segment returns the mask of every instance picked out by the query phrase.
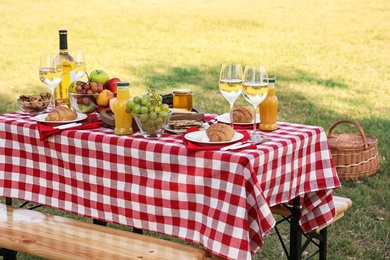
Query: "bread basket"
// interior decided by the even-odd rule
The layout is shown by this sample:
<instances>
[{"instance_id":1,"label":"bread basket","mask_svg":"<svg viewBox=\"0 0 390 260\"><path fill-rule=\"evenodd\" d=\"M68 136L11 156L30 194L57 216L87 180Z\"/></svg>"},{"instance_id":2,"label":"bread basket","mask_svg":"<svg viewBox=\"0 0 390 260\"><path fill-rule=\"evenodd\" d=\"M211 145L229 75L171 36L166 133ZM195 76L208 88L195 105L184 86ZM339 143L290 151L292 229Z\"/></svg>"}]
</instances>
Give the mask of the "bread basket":
<instances>
[{"instance_id":1,"label":"bread basket","mask_svg":"<svg viewBox=\"0 0 390 260\"><path fill-rule=\"evenodd\" d=\"M357 122L349 120L340 120L333 125L329 130L328 135L328 141L339 179L344 180L355 180L362 177L367 177L375 174L380 169L379 162L378 149L377 144L378 142L376 138L371 136L366 136L363 129ZM333 131L340 123L349 123L354 125L359 130L360 134L340 134L334 135Z\"/></svg>"}]
</instances>

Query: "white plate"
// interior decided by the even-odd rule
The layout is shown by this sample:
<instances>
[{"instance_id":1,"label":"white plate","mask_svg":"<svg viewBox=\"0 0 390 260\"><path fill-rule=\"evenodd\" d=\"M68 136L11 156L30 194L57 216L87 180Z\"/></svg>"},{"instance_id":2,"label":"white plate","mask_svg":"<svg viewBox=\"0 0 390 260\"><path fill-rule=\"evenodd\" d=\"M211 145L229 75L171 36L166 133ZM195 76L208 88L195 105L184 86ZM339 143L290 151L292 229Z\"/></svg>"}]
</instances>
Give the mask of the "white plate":
<instances>
[{"instance_id":1,"label":"white plate","mask_svg":"<svg viewBox=\"0 0 390 260\"><path fill-rule=\"evenodd\" d=\"M177 134L182 134L186 133L188 129L178 129L178 130L173 128L168 125L165 129L167 131Z\"/></svg>"},{"instance_id":2,"label":"white plate","mask_svg":"<svg viewBox=\"0 0 390 260\"><path fill-rule=\"evenodd\" d=\"M48 113L44 114L40 114L32 118L33 119L39 122L45 123L58 124L62 124L76 122L83 120L87 118L87 115L82 113L77 113L77 117L73 120L63 121L47 121L45 120L48 114Z\"/></svg>"},{"instance_id":3,"label":"white plate","mask_svg":"<svg viewBox=\"0 0 390 260\"><path fill-rule=\"evenodd\" d=\"M230 124L230 114L228 113L226 113L216 117L216 119L220 122L228 124ZM253 120L252 122L246 123L233 123L236 125L253 125ZM259 123L260 121L260 115L258 114L256 114L256 122Z\"/></svg>"},{"instance_id":4,"label":"white plate","mask_svg":"<svg viewBox=\"0 0 390 260\"><path fill-rule=\"evenodd\" d=\"M206 134L206 131L195 131L185 135L184 137L186 140L198 143L205 144L213 145L222 144L226 144L235 142L241 140L244 136L243 134L236 132L235 133L233 137L230 141L216 142L210 142L209 139Z\"/></svg>"}]
</instances>

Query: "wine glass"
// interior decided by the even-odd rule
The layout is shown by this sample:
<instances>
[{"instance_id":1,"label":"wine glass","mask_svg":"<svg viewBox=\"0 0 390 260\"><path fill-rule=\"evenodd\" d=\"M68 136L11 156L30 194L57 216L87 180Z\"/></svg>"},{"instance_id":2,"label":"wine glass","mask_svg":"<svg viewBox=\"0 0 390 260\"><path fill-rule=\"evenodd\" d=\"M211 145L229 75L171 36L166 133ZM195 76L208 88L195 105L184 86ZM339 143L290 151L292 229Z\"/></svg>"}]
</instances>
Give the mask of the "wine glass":
<instances>
[{"instance_id":1,"label":"wine glass","mask_svg":"<svg viewBox=\"0 0 390 260\"><path fill-rule=\"evenodd\" d=\"M246 65L244 70L244 74L242 88L242 93L244 97L248 102L252 104L255 112L253 127L253 131L249 140L249 142L253 142L255 143L263 139L256 130L256 114L258 105L265 99L268 93L268 78L266 68L264 65L257 66L253 65Z\"/></svg>"},{"instance_id":2,"label":"wine glass","mask_svg":"<svg viewBox=\"0 0 390 260\"><path fill-rule=\"evenodd\" d=\"M239 64L222 64L221 70L220 72L219 89L221 93L230 104L230 119L231 125L233 128L233 113L234 103L239 96L242 92L242 66Z\"/></svg>"},{"instance_id":3,"label":"wine glass","mask_svg":"<svg viewBox=\"0 0 390 260\"><path fill-rule=\"evenodd\" d=\"M75 63L75 69L76 73L75 78L74 80L78 80L82 78L86 73L86 65L83 52L81 49L76 49L78 50L70 50L69 53L73 58Z\"/></svg>"},{"instance_id":4,"label":"wine glass","mask_svg":"<svg viewBox=\"0 0 390 260\"><path fill-rule=\"evenodd\" d=\"M62 67L60 62L58 58L56 58L58 54L48 54L46 53L41 55L40 65L39 70L39 77L42 83L46 84L49 88L51 93L51 109L53 110L55 106L55 102L54 93L55 87L62 81L63 73Z\"/></svg>"}]
</instances>

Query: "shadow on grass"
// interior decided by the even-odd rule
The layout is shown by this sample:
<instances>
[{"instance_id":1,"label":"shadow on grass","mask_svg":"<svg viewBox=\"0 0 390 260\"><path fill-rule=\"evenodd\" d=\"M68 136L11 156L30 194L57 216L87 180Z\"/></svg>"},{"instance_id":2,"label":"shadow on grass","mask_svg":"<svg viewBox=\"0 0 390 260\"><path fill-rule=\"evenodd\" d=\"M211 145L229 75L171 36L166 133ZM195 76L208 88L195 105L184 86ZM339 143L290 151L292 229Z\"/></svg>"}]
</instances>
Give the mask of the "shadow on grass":
<instances>
[{"instance_id":1,"label":"shadow on grass","mask_svg":"<svg viewBox=\"0 0 390 260\"><path fill-rule=\"evenodd\" d=\"M285 81L294 81L298 83L308 83L316 85L318 85L330 88L337 88L344 89L348 88L348 85L340 80L330 78L328 79L322 79L313 74L306 71L297 69L295 72L295 75L279 75L278 74L277 79Z\"/></svg>"}]
</instances>

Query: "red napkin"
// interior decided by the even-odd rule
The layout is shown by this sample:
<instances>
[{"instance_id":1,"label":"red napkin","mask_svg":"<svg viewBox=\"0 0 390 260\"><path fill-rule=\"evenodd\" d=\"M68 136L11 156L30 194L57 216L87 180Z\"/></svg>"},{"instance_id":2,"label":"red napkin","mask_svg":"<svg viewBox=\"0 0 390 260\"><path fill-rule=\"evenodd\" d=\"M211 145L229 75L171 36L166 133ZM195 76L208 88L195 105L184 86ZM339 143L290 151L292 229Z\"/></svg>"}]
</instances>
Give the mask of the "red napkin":
<instances>
[{"instance_id":1,"label":"red napkin","mask_svg":"<svg viewBox=\"0 0 390 260\"><path fill-rule=\"evenodd\" d=\"M83 121L78 122L80 123L84 123L81 125L64 129L54 129L54 127L59 125L61 124L47 124L40 122L38 122L38 129L40 136L40 140L43 140L54 134L58 133L65 130L76 130L93 129L99 127L102 123L95 114L88 114L86 119ZM93 117L92 121L88 123L88 120L92 117Z\"/></svg>"},{"instance_id":2,"label":"red napkin","mask_svg":"<svg viewBox=\"0 0 390 260\"><path fill-rule=\"evenodd\" d=\"M185 139L185 135L183 135L182 138L183 141L188 150L196 151L215 150L219 150L223 147L233 144L234 143L222 144L215 144L213 145L211 141L209 144L204 144L192 142ZM250 134L245 130L236 130L240 133L244 135L244 136L241 140L237 140L243 142L249 139L250 138ZM249 149L257 149L257 145L255 144L250 144L252 145L243 148L237 149L234 150ZM199 131L199 129L193 126L187 130L186 134L191 132L198 131Z\"/></svg>"}]
</instances>

